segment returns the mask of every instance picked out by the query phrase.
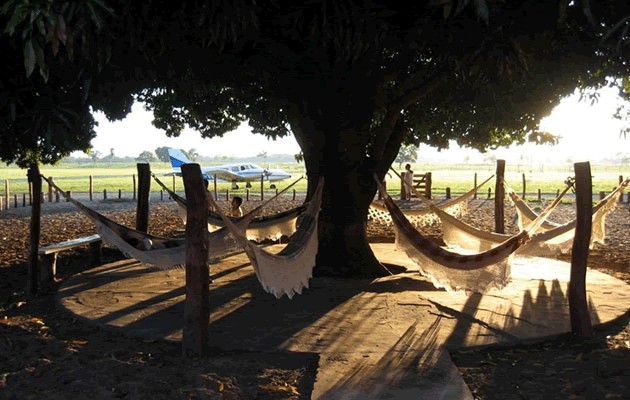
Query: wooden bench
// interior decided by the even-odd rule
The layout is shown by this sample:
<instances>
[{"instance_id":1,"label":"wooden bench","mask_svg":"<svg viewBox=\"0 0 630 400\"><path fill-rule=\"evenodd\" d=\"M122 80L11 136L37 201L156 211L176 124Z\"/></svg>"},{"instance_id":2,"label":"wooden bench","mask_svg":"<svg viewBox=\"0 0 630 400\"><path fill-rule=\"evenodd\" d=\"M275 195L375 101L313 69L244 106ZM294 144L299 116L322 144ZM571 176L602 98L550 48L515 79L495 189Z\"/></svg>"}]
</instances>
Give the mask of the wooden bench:
<instances>
[{"instance_id":1,"label":"wooden bench","mask_svg":"<svg viewBox=\"0 0 630 400\"><path fill-rule=\"evenodd\" d=\"M68 250L70 250L83 245L89 245L89 259L90 265L96 265L100 263L101 256L102 238L97 234L90 235L38 248L38 253L40 264L40 271L41 281L52 281L56 274L56 267L57 255L61 252Z\"/></svg>"}]
</instances>

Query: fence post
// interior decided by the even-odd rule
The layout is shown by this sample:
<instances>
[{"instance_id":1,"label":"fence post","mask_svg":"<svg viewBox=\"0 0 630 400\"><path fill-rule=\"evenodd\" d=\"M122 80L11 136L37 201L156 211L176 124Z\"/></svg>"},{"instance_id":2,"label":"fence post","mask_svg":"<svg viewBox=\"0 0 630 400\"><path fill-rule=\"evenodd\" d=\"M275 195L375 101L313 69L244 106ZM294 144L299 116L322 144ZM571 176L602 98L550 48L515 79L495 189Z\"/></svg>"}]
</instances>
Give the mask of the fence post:
<instances>
[{"instance_id":1,"label":"fence post","mask_svg":"<svg viewBox=\"0 0 630 400\"><path fill-rule=\"evenodd\" d=\"M136 174L132 174L133 186L133 200L136 200L136 190L137 192L136 185Z\"/></svg>"},{"instance_id":2,"label":"fence post","mask_svg":"<svg viewBox=\"0 0 630 400\"><path fill-rule=\"evenodd\" d=\"M93 176L91 175L89 175L89 200L92 201L93 199Z\"/></svg>"},{"instance_id":3,"label":"fence post","mask_svg":"<svg viewBox=\"0 0 630 400\"><path fill-rule=\"evenodd\" d=\"M103 199L106 200L107 198L107 189L103 189Z\"/></svg>"},{"instance_id":4,"label":"fence post","mask_svg":"<svg viewBox=\"0 0 630 400\"><path fill-rule=\"evenodd\" d=\"M426 172L425 177L426 175L425 182L426 182L425 187L425 197L428 199L432 199L432 173L430 172Z\"/></svg>"},{"instance_id":5,"label":"fence post","mask_svg":"<svg viewBox=\"0 0 630 400\"><path fill-rule=\"evenodd\" d=\"M522 199L525 199L526 195L526 180L525 173L522 173Z\"/></svg>"},{"instance_id":6,"label":"fence post","mask_svg":"<svg viewBox=\"0 0 630 400\"><path fill-rule=\"evenodd\" d=\"M477 174L475 171L474 176L473 187L476 188L477 186ZM477 190L475 190L473 195L473 199L477 199Z\"/></svg>"},{"instance_id":7,"label":"fence post","mask_svg":"<svg viewBox=\"0 0 630 400\"><path fill-rule=\"evenodd\" d=\"M538 195L538 202L541 202L542 201L541 190L542 189L538 189L537 193Z\"/></svg>"},{"instance_id":8,"label":"fence post","mask_svg":"<svg viewBox=\"0 0 630 400\"><path fill-rule=\"evenodd\" d=\"M264 175L261 174L260 189L261 195L260 200L263 201L264 199L264 184L263 186L264 180Z\"/></svg>"},{"instance_id":9,"label":"fence post","mask_svg":"<svg viewBox=\"0 0 630 400\"><path fill-rule=\"evenodd\" d=\"M250 199L250 189L248 189L250 188L246 189L246 201L249 201Z\"/></svg>"},{"instance_id":10,"label":"fence post","mask_svg":"<svg viewBox=\"0 0 630 400\"><path fill-rule=\"evenodd\" d=\"M451 197L451 191L450 187L446 187L446 199L450 199Z\"/></svg>"}]
</instances>

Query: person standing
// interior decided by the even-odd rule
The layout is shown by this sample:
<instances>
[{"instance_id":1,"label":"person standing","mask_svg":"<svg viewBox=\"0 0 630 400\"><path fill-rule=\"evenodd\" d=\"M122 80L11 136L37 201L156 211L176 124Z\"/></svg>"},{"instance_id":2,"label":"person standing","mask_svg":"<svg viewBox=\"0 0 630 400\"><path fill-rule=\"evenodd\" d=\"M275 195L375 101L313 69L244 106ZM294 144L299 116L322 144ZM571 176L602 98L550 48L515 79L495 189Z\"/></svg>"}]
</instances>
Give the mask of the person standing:
<instances>
[{"instance_id":1,"label":"person standing","mask_svg":"<svg viewBox=\"0 0 630 400\"><path fill-rule=\"evenodd\" d=\"M404 200L410 200L411 198L412 193L413 177L413 171L411 170L411 166L408 162L405 166L405 170L402 175L403 179L403 191L404 197L403 195Z\"/></svg>"}]
</instances>

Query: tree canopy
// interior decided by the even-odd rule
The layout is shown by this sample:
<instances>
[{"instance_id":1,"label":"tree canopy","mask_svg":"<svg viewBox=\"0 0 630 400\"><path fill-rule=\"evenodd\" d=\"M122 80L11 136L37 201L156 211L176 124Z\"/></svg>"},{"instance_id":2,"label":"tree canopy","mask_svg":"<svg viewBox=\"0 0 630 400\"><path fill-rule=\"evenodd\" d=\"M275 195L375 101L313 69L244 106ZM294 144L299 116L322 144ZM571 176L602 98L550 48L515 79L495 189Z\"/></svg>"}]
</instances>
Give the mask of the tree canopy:
<instances>
[{"instance_id":1,"label":"tree canopy","mask_svg":"<svg viewBox=\"0 0 630 400\"><path fill-rule=\"evenodd\" d=\"M444 149L452 139L461 145L482 150L527 140L542 141L551 139L538 126L540 120L577 87L616 85L628 90L628 30L630 6L626 0L613 0L604 2L457 0L404 2L315 0L304 3L281 0L264 2L236 1L129 2L120 0L44 1L8 0L1 9L0 21L5 27L0 44L11 61L2 66L0 109L0 158L7 162L54 162L71 151L87 149L95 131L91 110L102 110L110 119L123 118L137 99L154 112L154 125L176 137L187 124L205 137L220 136L247 120L255 133L277 138L292 132L301 148L310 183L322 175L326 180L320 224L319 267L338 262L355 274L359 264L374 266L359 272L368 275L378 274L378 263L371 259L364 234L367 208L376 190L373 173L382 178L403 145L425 143Z\"/></svg>"}]
</instances>

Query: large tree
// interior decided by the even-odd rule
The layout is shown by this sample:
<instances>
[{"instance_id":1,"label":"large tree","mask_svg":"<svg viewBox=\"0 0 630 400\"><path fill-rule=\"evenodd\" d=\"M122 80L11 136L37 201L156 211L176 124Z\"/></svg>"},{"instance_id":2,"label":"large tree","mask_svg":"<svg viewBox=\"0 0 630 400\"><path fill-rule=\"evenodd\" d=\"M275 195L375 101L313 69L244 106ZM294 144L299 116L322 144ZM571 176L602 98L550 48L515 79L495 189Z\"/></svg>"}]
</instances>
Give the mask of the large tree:
<instances>
[{"instance_id":1,"label":"large tree","mask_svg":"<svg viewBox=\"0 0 630 400\"><path fill-rule=\"evenodd\" d=\"M319 249L316 273L349 276L378 276L385 272L367 245L365 215L376 190L373 173L382 178L394 160L401 145L425 143L445 148L450 140L482 150L528 139L539 140L546 138L537 123L577 87L623 83L607 79L628 77L624 54L630 5L624 0L602 2L458 0L403 2L331 0L250 2L242 1L127 2L111 0L102 13L92 17L77 31L96 32L95 39L85 41L86 54L107 55L102 65L92 56L69 64L85 67L74 72L89 80L89 88L79 84L84 102L74 108L84 115L87 105L105 112L111 119L126 115L134 98L140 100L154 112L156 126L176 137L187 124L205 137L220 136L247 120L255 133L276 137L293 133L303 153L311 194L319 176L326 180L319 226ZM15 36L3 38L17 55L24 44ZM86 127L70 142L85 145L91 127ZM40 85L58 91L51 77ZM51 65L62 64L58 56ZM15 77L15 65L9 76Z\"/></svg>"}]
</instances>

